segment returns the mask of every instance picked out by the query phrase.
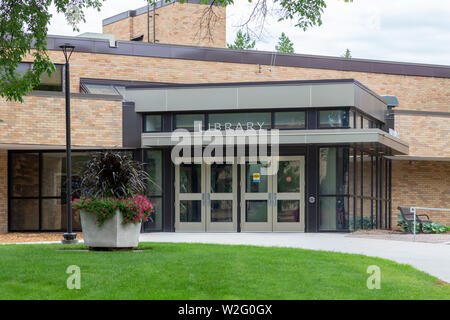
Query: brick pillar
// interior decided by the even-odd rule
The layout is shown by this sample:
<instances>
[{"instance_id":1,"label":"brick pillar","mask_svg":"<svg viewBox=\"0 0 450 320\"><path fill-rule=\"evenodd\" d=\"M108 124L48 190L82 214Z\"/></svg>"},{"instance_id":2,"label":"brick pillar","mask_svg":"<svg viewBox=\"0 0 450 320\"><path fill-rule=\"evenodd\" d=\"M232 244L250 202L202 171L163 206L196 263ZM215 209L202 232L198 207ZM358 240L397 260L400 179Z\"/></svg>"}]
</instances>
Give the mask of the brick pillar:
<instances>
[{"instance_id":1,"label":"brick pillar","mask_svg":"<svg viewBox=\"0 0 450 320\"><path fill-rule=\"evenodd\" d=\"M8 206L8 159L8 154L6 150L0 150L0 233L8 233L8 214L7 210Z\"/></svg>"}]
</instances>

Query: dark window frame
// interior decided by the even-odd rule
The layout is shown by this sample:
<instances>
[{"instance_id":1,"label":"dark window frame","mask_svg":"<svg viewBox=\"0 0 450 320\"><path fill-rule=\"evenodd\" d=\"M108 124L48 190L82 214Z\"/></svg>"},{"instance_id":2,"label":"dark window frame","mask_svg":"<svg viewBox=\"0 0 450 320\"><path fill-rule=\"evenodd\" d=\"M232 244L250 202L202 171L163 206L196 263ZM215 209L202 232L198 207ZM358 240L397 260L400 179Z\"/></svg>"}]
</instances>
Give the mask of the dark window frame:
<instances>
[{"instance_id":1,"label":"dark window frame","mask_svg":"<svg viewBox=\"0 0 450 320\"><path fill-rule=\"evenodd\" d=\"M142 115L142 123L143 133L151 133L162 132L163 130L163 115L160 113L146 113ZM152 131L148 131L146 127L146 120L147 116L159 116L160 118L160 130Z\"/></svg>"}]
</instances>

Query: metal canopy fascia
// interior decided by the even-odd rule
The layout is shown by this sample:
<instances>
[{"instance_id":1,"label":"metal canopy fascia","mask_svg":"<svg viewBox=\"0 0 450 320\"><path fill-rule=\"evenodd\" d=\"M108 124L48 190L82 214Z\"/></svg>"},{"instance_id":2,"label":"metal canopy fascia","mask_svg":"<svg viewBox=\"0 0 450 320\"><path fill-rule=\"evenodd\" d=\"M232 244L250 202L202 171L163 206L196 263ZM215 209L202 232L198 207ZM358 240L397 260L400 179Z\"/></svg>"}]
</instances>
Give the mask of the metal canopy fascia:
<instances>
[{"instance_id":1,"label":"metal canopy fascia","mask_svg":"<svg viewBox=\"0 0 450 320\"><path fill-rule=\"evenodd\" d=\"M398 139L379 129L337 129L333 130L293 130L279 131L279 145L303 145L308 144L331 145L340 145L345 144L354 145L358 145L369 150L377 150L382 152L387 155L403 155L408 154L409 150L408 144ZM156 133L142 133L142 147L151 147L174 146L179 142L176 139L172 140L172 132L160 132ZM271 131L268 131L267 141L271 141ZM213 138L214 134L212 131L207 135ZM243 134L235 133L235 138ZM235 139L235 143L238 143L239 139ZM221 136L224 133L218 131Z\"/></svg>"},{"instance_id":2,"label":"metal canopy fascia","mask_svg":"<svg viewBox=\"0 0 450 320\"><path fill-rule=\"evenodd\" d=\"M242 84L237 83L200 85L182 85L159 88L127 88L125 100L135 102L136 112L178 112L195 111L199 112L231 110L273 110L287 108L353 107L382 122L385 121L386 104L380 97L353 79L344 79L342 80L333 80L290 82L281 82Z\"/></svg>"}]
</instances>

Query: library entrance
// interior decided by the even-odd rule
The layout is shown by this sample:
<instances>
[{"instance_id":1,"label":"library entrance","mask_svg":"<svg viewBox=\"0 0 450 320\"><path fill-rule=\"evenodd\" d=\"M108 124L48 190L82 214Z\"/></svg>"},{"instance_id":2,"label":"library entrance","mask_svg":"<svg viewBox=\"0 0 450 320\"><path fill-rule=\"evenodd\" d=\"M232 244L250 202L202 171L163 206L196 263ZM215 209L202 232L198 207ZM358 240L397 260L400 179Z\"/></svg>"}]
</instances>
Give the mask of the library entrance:
<instances>
[{"instance_id":1,"label":"library entrance","mask_svg":"<svg viewBox=\"0 0 450 320\"><path fill-rule=\"evenodd\" d=\"M233 164L226 164L215 163L209 164L183 163L175 166L175 231L184 232L267 232L278 231L303 232L305 227L304 210L304 166L304 156L277 157L276 165L273 159L265 161L253 162L247 160L239 165L236 160Z\"/></svg>"}]
</instances>

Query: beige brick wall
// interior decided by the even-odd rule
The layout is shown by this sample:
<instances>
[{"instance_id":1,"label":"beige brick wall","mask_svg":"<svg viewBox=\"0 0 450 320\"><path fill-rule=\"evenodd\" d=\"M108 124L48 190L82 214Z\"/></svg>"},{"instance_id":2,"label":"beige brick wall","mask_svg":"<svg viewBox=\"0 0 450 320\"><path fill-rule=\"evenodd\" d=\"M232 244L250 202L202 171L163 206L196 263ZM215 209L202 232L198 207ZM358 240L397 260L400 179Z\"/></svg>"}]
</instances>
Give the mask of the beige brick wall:
<instances>
[{"instance_id":1,"label":"beige brick wall","mask_svg":"<svg viewBox=\"0 0 450 320\"><path fill-rule=\"evenodd\" d=\"M209 29L204 25L201 24L203 15L208 6L204 5L188 3L180 3L176 2L157 9L156 10L156 39L158 43L213 47L226 47L226 8L219 6L212 7L215 16ZM103 27L103 33L115 35L116 40L129 40L144 34L144 42L148 42L148 26L150 30L150 42L153 42L153 18L151 16L147 25L147 14L142 14L137 16L121 20ZM153 16L152 9L149 15Z\"/></svg>"},{"instance_id":2,"label":"beige brick wall","mask_svg":"<svg viewBox=\"0 0 450 320\"><path fill-rule=\"evenodd\" d=\"M437 112L450 112L450 79L393 75L291 67L278 67L262 66L260 70L258 65L157 58L115 55L79 53L73 55L71 62L72 91L79 92L79 77L181 83L235 82L248 81L312 80L353 78L359 81L380 95L394 95L399 98L400 106L396 109L405 110L415 110ZM448 144L448 118L397 115L396 128L400 134L400 138L410 144L411 150L410 155L419 156L450 157L450 151ZM61 52L53 51L49 53L55 62L63 63ZM421 132L418 128L424 128ZM418 141L417 145L413 144Z\"/></svg>"},{"instance_id":3,"label":"beige brick wall","mask_svg":"<svg viewBox=\"0 0 450 320\"><path fill-rule=\"evenodd\" d=\"M8 176L7 178L8 170L8 165L7 150L0 150L0 233L6 233L8 228L8 215L7 211L8 205Z\"/></svg>"},{"instance_id":4,"label":"beige brick wall","mask_svg":"<svg viewBox=\"0 0 450 320\"><path fill-rule=\"evenodd\" d=\"M426 161L393 161L392 176L392 226L396 228L398 211L397 206L415 206L436 208L450 208L450 162ZM426 211L422 210L417 214L428 214L433 221L450 226L450 212Z\"/></svg>"},{"instance_id":5,"label":"beige brick wall","mask_svg":"<svg viewBox=\"0 0 450 320\"><path fill-rule=\"evenodd\" d=\"M450 157L450 117L421 116L396 114L395 117L395 128L399 133L401 139L406 140L409 144L409 151L410 155L417 156ZM450 109L450 98L448 102Z\"/></svg>"},{"instance_id":6,"label":"beige brick wall","mask_svg":"<svg viewBox=\"0 0 450 320\"><path fill-rule=\"evenodd\" d=\"M5 121L0 124L0 144L33 144L56 145L65 145L65 97L25 96L23 104L0 99L0 118ZM77 146L92 146L105 147L122 146L122 101L102 100L71 98L71 117L72 145Z\"/></svg>"}]
</instances>

